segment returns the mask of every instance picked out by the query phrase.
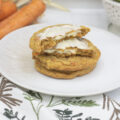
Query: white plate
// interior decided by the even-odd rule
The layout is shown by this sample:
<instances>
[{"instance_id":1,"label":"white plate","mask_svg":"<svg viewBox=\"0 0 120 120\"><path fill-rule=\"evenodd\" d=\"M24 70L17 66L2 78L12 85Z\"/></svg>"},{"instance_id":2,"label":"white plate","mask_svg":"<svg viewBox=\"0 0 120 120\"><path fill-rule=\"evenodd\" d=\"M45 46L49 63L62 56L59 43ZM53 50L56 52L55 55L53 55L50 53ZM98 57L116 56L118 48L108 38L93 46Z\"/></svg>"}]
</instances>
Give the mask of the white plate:
<instances>
[{"instance_id":1,"label":"white plate","mask_svg":"<svg viewBox=\"0 0 120 120\"><path fill-rule=\"evenodd\" d=\"M91 27L91 32L85 37L90 40L99 48L101 52L101 56L100 60L99 60L96 68L90 73L81 77L78 77L74 79L70 80L54 79L41 74L35 70L34 65L34 60L32 60L32 51L29 47L29 40L32 34L36 31L43 27L47 26L49 24L42 24L38 25L35 25L23 28L15 31L11 33L5 37L0 41L0 72L10 80L18 85L19 85L25 88L44 93L49 94L61 96L84 96L98 94L105 92L110 91L119 87L120 87L120 55L119 50L120 52L120 38L106 31L97 28Z\"/></svg>"}]
</instances>

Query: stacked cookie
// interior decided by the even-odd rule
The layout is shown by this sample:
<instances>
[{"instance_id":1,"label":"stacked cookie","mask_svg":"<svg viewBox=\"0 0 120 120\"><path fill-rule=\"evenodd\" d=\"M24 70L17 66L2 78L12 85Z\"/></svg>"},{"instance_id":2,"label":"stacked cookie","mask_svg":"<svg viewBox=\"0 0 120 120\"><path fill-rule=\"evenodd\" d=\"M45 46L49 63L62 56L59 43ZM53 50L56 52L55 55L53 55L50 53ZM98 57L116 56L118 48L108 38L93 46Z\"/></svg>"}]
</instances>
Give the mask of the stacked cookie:
<instances>
[{"instance_id":1,"label":"stacked cookie","mask_svg":"<svg viewBox=\"0 0 120 120\"><path fill-rule=\"evenodd\" d=\"M89 40L82 38L82 37L86 35L90 30L89 28L83 26L79 26L68 24L62 24L58 25L55 25L46 27L33 34L33 35L30 40L30 47L33 51L32 55L35 60L35 67L39 72L48 76L56 78L60 78L69 79L86 74L92 71L95 67L100 56L100 52Z\"/></svg>"}]
</instances>

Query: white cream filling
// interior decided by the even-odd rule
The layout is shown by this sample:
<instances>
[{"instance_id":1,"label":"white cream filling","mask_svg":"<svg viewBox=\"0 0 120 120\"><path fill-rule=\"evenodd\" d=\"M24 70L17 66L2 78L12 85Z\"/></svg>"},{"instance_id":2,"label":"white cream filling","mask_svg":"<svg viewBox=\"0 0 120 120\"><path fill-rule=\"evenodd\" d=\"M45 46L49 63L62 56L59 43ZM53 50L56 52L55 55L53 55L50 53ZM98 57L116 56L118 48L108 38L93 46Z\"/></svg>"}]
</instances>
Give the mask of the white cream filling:
<instances>
[{"instance_id":1,"label":"white cream filling","mask_svg":"<svg viewBox=\"0 0 120 120\"><path fill-rule=\"evenodd\" d=\"M67 34L67 36L74 36L79 32L80 32L81 27L80 26L70 25L63 25L61 26L57 26L49 28L47 28L44 32L40 33L37 34L38 38L39 36L41 40L45 39L49 37L53 37L51 38L55 37L56 41L57 40L64 38L64 36L66 36L66 33L70 32L72 33ZM76 31L72 32L71 31L75 30Z\"/></svg>"},{"instance_id":2,"label":"white cream filling","mask_svg":"<svg viewBox=\"0 0 120 120\"><path fill-rule=\"evenodd\" d=\"M76 50L74 49L67 49L65 48L71 47L72 48L85 49L89 49L87 42L81 39L74 38L67 40L65 40L63 41L58 43L54 49L52 49L44 50L45 53L50 53L48 54L56 52L61 54L64 53L71 53L75 54L76 52ZM57 49L61 49L65 51L61 51Z\"/></svg>"}]
</instances>

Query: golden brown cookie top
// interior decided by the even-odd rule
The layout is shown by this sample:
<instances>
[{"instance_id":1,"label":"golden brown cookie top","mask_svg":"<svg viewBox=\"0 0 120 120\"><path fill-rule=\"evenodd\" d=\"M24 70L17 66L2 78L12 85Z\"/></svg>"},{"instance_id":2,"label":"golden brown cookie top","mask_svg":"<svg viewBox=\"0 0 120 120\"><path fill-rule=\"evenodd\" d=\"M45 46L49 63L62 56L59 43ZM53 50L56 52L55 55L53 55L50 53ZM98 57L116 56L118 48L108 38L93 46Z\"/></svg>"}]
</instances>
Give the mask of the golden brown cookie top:
<instances>
[{"instance_id":1,"label":"golden brown cookie top","mask_svg":"<svg viewBox=\"0 0 120 120\"><path fill-rule=\"evenodd\" d=\"M81 37L87 33L87 31L88 33L90 29L84 26L81 26L69 24L63 24L59 25L56 25L48 27L41 31L41 30L35 35L41 39L39 40L45 40L50 38L54 40L59 40L63 39L67 37L67 38L70 37L79 37L77 36Z\"/></svg>"},{"instance_id":2,"label":"golden brown cookie top","mask_svg":"<svg viewBox=\"0 0 120 120\"><path fill-rule=\"evenodd\" d=\"M65 41L66 40L70 38L82 38L82 36L86 35L90 30L89 28L84 26L80 26L69 24L58 24L60 25L55 25L46 27L33 34L33 36L31 38L30 43L30 47L36 52L40 53L44 51L45 50L50 49L56 46L56 44L63 40Z\"/></svg>"}]
</instances>

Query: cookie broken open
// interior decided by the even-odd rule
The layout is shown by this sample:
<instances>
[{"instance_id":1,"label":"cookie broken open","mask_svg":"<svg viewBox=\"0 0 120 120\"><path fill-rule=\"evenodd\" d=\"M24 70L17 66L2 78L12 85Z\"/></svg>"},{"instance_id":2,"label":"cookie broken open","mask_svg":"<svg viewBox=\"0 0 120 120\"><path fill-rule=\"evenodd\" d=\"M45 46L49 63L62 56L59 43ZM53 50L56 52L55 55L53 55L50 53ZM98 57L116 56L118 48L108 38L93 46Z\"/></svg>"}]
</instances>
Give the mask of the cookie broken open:
<instances>
[{"instance_id":1,"label":"cookie broken open","mask_svg":"<svg viewBox=\"0 0 120 120\"><path fill-rule=\"evenodd\" d=\"M33 34L30 41L30 47L32 48L33 52L33 59L35 59L35 68L40 72L43 74L56 78L63 78L68 79L83 75L88 73L93 70L96 65L98 60L99 60L100 54L100 53L99 49L95 46L88 40L84 38L83 38L90 30L88 27L72 25L68 24L61 24L59 25L55 25L44 28Z\"/></svg>"}]
</instances>

